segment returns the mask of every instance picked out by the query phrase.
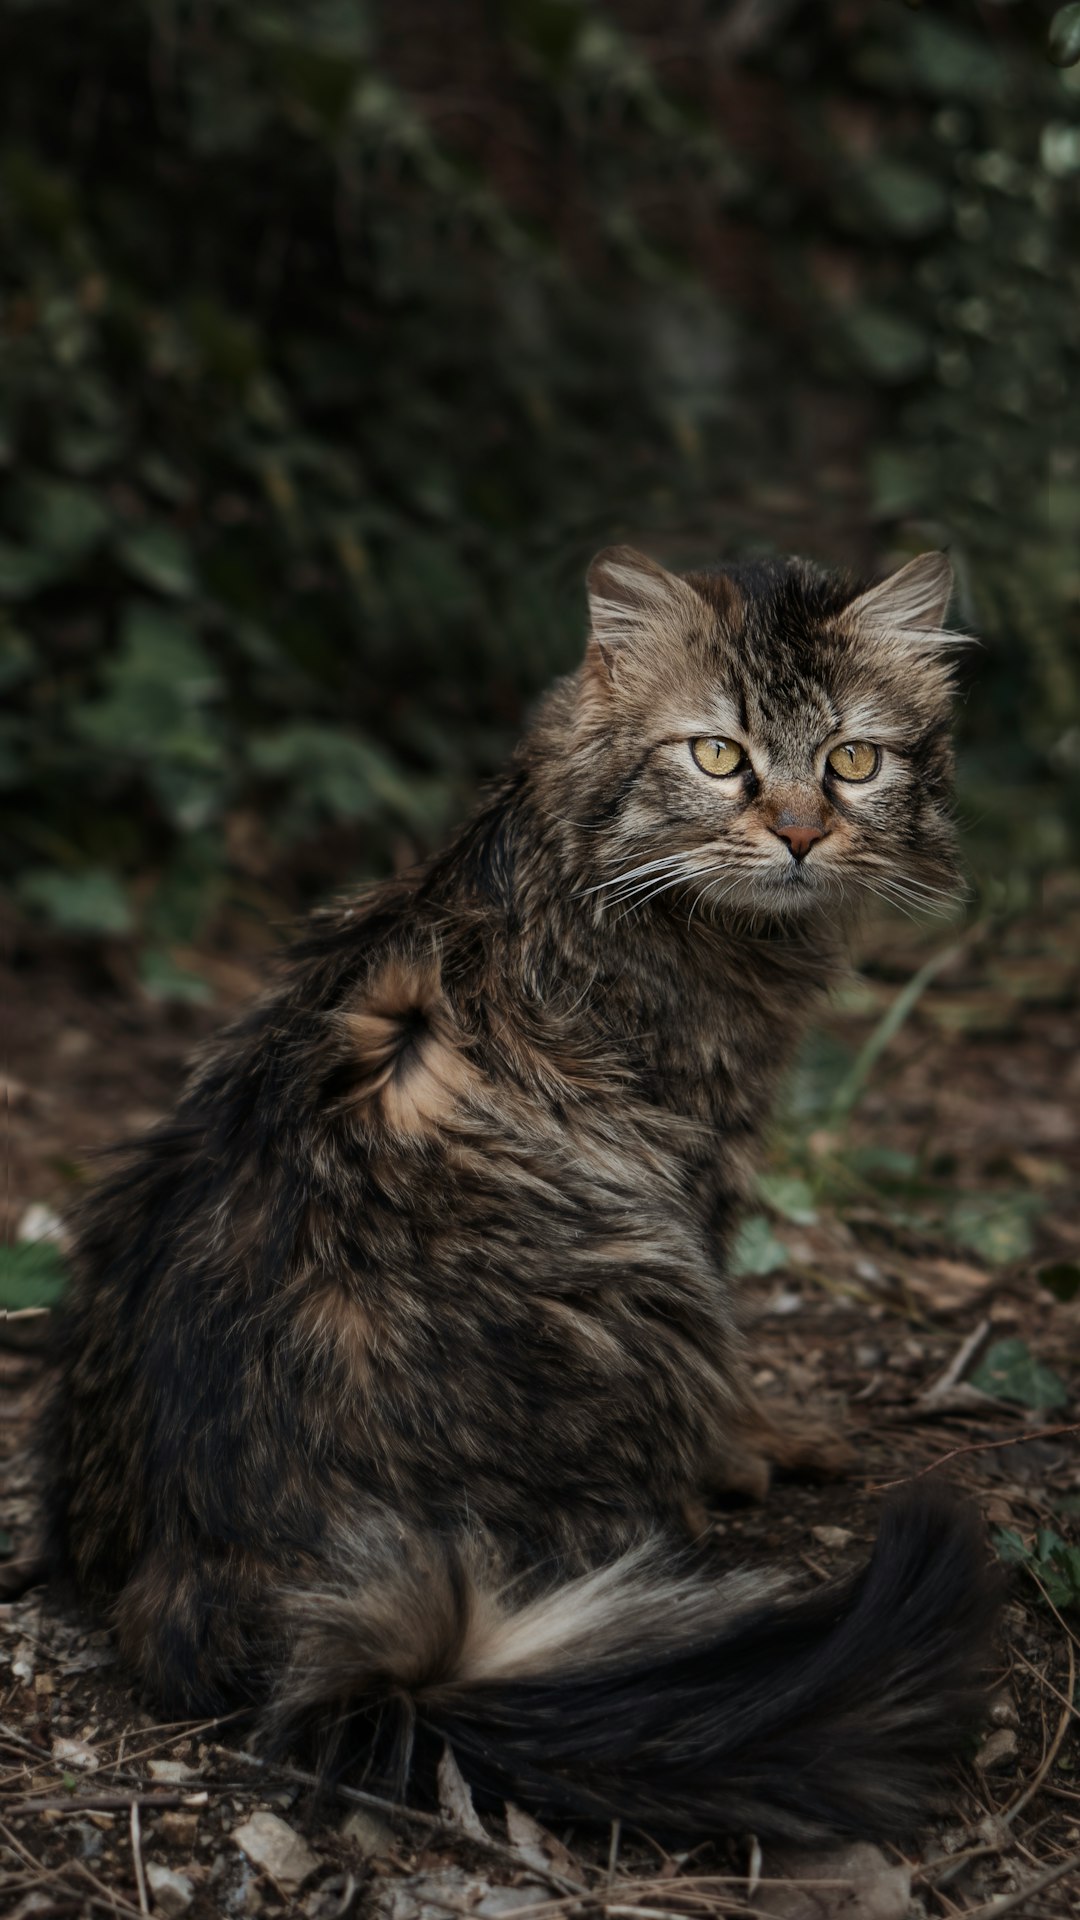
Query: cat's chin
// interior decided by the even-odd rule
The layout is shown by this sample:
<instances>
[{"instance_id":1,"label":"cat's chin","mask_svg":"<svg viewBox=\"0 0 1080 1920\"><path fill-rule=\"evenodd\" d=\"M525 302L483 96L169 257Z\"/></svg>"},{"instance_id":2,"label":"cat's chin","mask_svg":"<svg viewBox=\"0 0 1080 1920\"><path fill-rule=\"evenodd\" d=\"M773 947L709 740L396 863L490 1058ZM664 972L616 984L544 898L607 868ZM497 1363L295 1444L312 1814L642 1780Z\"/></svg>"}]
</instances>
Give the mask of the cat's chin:
<instances>
[{"instance_id":1,"label":"cat's chin","mask_svg":"<svg viewBox=\"0 0 1080 1920\"><path fill-rule=\"evenodd\" d=\"M733 916L751 920L762 917L801 920L815 913L825 912L838 916L851 901L845 898L844 889L831 877L814 876L796 867L790 875L782 872L775 876L750 876L738 886L721 893L715 903L702 903L700 910L705 918L721 922Z\"/></svg>"}]
</instances>

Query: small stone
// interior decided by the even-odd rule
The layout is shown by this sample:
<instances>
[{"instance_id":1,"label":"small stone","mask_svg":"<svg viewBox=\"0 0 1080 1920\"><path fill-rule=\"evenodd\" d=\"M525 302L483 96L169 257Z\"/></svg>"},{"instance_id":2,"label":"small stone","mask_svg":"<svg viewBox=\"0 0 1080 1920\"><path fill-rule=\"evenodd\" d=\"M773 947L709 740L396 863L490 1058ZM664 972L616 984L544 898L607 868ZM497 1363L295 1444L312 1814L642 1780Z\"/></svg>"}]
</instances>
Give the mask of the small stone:
<instances>
[{"instance_id":1,"label":"small stone","mask_svg":"<svg viewBox=\"0 0 1080 1920\"><path fill-rule=\"evenodd\" d=\"M96 1770L100 1764L99 1755L82 1740L58 1735L52 1739L52 1752L54 1759L64 1766L74 1767L87 1771Z\"/></svg>"},{"instance_id":2,"label":"small stone","mask_svg":"<svg viewBox=\"0 0 1080 1920\"><path fill-rule=\"evenodd\" d=\"M1002 1689L991 1697L989 1708L989 1718L993 1726L1017 1728L1019 1724L1018 1713L1014 1699L1007 1689Z\"/></svg>"},{"instance_id":3,"label":"small stone","mask_svg":"<svg viewBox=\"0 0 1080 1920\"><path fill-rule=\"evenodd\" d=\"M161 1838L174 1847L189 1851L193 1848L197 1836L198 1816L195 1812L184 1810L171 1810L162 1813L158 1819L158 1830Z\"/></svg>"},{"instance_id":4,"label":"small stone","mask_svg":"<svg viewBox=\"0 0 1080 1920\"><path fill-rule=\"evenodd\" d=\"M51 1208L41 1203L31 1203L25 1210L17 1224L16 1239L21 1242L33 1243L48 1242L64 1246L68 1238L62 1218Z\"/></svg>"},{"instance_id":5,"label":"small stone","mask_svg":"<svg viewBox=\"0 0 1080 1920\"><path fill-rule=\"evenodd\" d=\"M822 1546L830 1550L840 1550L848 1546L854 1537L851 1530L831 1525L819 1525L811 1528L812 1537Z\"/></svg>"},{"instance_id":6,"label":"small stone","mask_svg":"<svg viewBox=\"0 0 1080 1920\"><path fill-rule=\"evenodd\" d=\"M975 1757L975 1765L983 1772L999 1769L1007 1765L1016 1758L1018 1744L1016 1733L1007 1725L990 1734Z\"/></svg>"},{"instance_id":7,"label":"small stone","mask_svg":"<svg viewBox=\"0 0 1080 1920\"><path fill-rule=\"evenodd\" d=\"M189 1781L193 1778L190 1768L183 1762L176 1760L149 1760L148 1771L153 1780L162 1784L180 1785Z\"/></svg>"},{"instance_id":8,"label":"small stone","mask_svg":"<svg viewBox=\"0 0 1080 1920\"><path fill-rule=\"evenodd\" d=\"M260 1810L231 1832L230 1839L255 1866L266 1871L283 1893L295 1892L320 1863L317 1857L302 1838L280 1816Z\"/></svg>"},{"instance_id":9,"label":"small stone","mask_svg":"<svg viewBox=\"0 0 1080 1920\"><path fill-rule=\"evenodd\" d=\"M390 1826L376 1815L366 1810L355 1809L347 1815L341 1826L340 1832L343 1838L352 1842L365 1858L392 1853L395 1846L395 1835Z\"/></svg>"},{"instance_id":10,"label":"small stone","mask_svg":"<svg viewBox=\"0 0 1080 1920\"><path fill-rule=\"evenodd\" d=\"M185 1912L193 1900L194 1890L191 1880L185 1875L158 1863L147 1862L145 1871L148 1888L153 1898L154 1909L166 1916L176 1916Z\"/></svg>"}]
</instances>

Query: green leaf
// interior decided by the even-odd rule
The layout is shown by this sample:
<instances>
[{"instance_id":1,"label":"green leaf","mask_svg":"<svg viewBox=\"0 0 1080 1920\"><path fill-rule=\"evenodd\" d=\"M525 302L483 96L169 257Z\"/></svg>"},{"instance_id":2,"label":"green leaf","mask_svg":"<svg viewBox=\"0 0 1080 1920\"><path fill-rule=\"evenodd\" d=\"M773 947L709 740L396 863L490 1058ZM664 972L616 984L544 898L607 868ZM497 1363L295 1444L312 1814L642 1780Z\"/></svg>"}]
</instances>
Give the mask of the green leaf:
<instances>
[{"instance_id":1,"label":"green leaf","mask_svg":"<svg viewBox=\"0 0 1080 1920\"><path fill-rule=\"evenodd\" d=\"M790 1257L786 1248L775 1236L766 1215L753 1215L743 1222L736 1237L729 1262L729 1271L735 1275L765 1275L789 1264Z\"/></svg>"},{"instance_id":2,"label":"green leaf","mask_svg":"<svg viewBox=\"0 0 1080 1920\"><path fill-rule=\"evenodd\" d=\"M78 562L103 538L111 523L111 514L93 489L75 483L50 480L37 480L27 484L20 505L20 516L26 533L35 547L39 546L71 563Z\"/></svg>"},{"instance_id":3,"label":"green leaf","mask_svg":"<svg viewBox=\"0 0 1080 1920\"><path fill-rule=\"evenodd\" d=\"M817 1221L818 1215L813 1193L807 1181L797 1176L765 1173L759 1176L757 1184L760 1196L771 1209L785 1219L800 1225L811 1225Z\"/></svg>"},{"instance_id":4,"label":"green leaf","mask_svg":"<svg viewBox=\"0 0 1080 1920\"><path fill-rule=\"evenodd\" d=\"M1048 58L1058 68L1067 68L1080 63L1080 4L1073 2L1059 9L1051 20L1048 37Z\"/></svg>"},{"instance_id":5,"label":"green leaf","mask_svg":"<svg viewBox=\"0 0 1080 1920\"><path fill-rule=\"evenodd\" d=\"M843 1156L846 1164L855 1172L865 1177L884 1181L890 1184L908 1185L919 1172L918 1155L884 1145L869 1145L848 1150Z\"/></svg>"},{"instance_id":6,"label":"green leaf","mask_svg":"<svg viewBox=\"0 0 1080 1920\"><path fill-rule=\"evenodd\" d=\"M1025 1564L1033 1558L1032 1550L1015 1530L1007 1527L994 1530L992 1538L999 1557L1005 1565Z\"/></svg>"},{"instance_id":7,"label":"green leaf","mask_svg":"<svg viewBox=\"0 0 1080 1920\"><path fill-rule=\"evenodd\" d=\"M1040 1565L1039 1574L1048 1601L1060 1611L1070 1607L1075 1603L1078 1597L1071 1577L1068 1571L1053 1562Z\"/></svg>"},{"instance_id":8,"label":"green leaf","mask_svg":"<svg viewBox=\"0 0 1080 1920\"><path fill-rule=\"evenodd\" d=\"M116 874L102 867L89 867L75 873L48 868L32 869L22 875L17 886L18 897L25 905L38 912L64 933L91 935L122 935L131 932L133 917L126 890Z\"/></svg>"},{"instance_id":9,"label":"green leaf","mask_svg":"<svg viewBox=\"0 0 1080 1920\"><path fill-rule=\"evenodd\" d=\"M1080 1263L1064 1261L1044 1266L1038 1270L1038 1281L1060 1301L1067 1304L1073 1301L1080 1293Z\"/></svg>"},{"instance_id":10,"label":"green leaf","mask_svg":"<svg viewBox=\"0 0 1080 1920\"><path fill-rule=\"evenodd\" d=\"M0 599L15 601L30 598L44 586L61 577L66 570L65 562L55 554L45 550L33 550L0 540Z\"/></svg>"},{"instance_id":11,"label":"green leaf","mask_svg":"<svg viewBox=\"0 0 1080 1920\"><path fill-rule=\"evenodd\" d=\"M161 523L153 523L129 531L116 542L117 556L128 572L141 583L171 597L186 597L195 591L197 583L188 541L174 529Z\"/></svg>"},{"instance_id":12,"label":"green leaf","mask_svg":"<svg viewBox=\"0 0 1080 1920\"><path fill-rule=\"evenodd\" d=\"M898 383L912 379L922 371L928 362L930 351L930 336L918 322L890 309L867 305L851 310L845 318L850 345L868 375L884 384Z\"/></svg>"},{"instance_id":13,"label":"green leaf","mask_svg":"<svg viewBox=\"0 0 1080 1920\"><path fill-rule=\"evenodd\" d=\"M286 778L297 787L299 796L322 813L341 820L362 819L387 807L406 820L423 820L430 802L430 783L403 773L383 751L361 736L314 722L301 722L255 738L249 745L250 762L258 772L273 777Z\"/></svg>"},{"instance_id":14,"label":"green leaf","mask_svg":"<svg viewBox=\"0 0 1080 1920\"><path fill-rule=\"evenodd\" d=\"M0 1245L0 1309L11 1312L32 1308L52 1306L60 1297L66 1284L66 1267L60 1252L52 1242L42 1240Z\"/></svg>"},{"instance_id":15,"label":"green leaf","mask_svg":"<svg viewBox=\"0 0 1080 1920\"><path fill-rule=\"evenodd\" d=\"M207 1004L213 1000L213 990L208 981L197 973L178 965L167 949L150 947L143 950L139 957L138 968L141 984L150 998L167 1003Z\"/></svg>"},{"instance_id":16,"label":"green leaf","mask_svg":"<svg viewBox=\"0 0 1080 1920\"><path fill-rule=\"evenodd\" d=\"M1009 1195L962 1195L951 1204L947 1212L946 1229L952 1239L994 1265L1008 1264L1030 1257L1034 1243L1033 1220L1046 1203L1040 1196L1026 1193Z\"/></svg>"},{"instance_id":17,"label":"green leaf","mask_svg":"<svg viewBox=\"0 0 1080 1920\"><path fill-rule=\"evenodd\" d=\"M126 611L119 649L104 670L105 693L72 716L77 734L121 765L141 765L168 816L187 831L200 828L221 809L225 771L221 722L204 711L221 694L222 682L218 669L193 630L190 617L147 602L135 602Z\"/></svg>"},{"instance_id":18,"label":"green leaf","mask_svg":"<svg viewBox=\"0 0 1080 1920\"><path fill-rule=\"evenodd\" d=\"M878 155L865 160L859 170L858 185L879 227L905 238L922 237L943 225L949 214L949 195L947 189L932 172L886 155Z\"/></svg>"},{"instance_id":19,"label":"green leaf","mask_svg":"<svg viewBox=\"0 0 1080 1920\"><path fill-rule=\"evenodd\" d=\"M1057 1375L1037 1361L1024 1341L1018 1338L1009 1338L994 1343L969 1377L973 1387L996 1398L1037 1409L1055 1409L1067 1405L1068 1395L1065 1385Z\"/></svg>"},{"instance_id":20,"label":"green leaf","mask_svg":"<svg viewBox=\"0 0 1080 1920\"><path fill-rule=\"evenodd\" d=\"M33 645L27 636L15 627L7 617L0 618L0 691L4 691L28 679L35 669L36 657Z\"/></svg>"}]
</instances>

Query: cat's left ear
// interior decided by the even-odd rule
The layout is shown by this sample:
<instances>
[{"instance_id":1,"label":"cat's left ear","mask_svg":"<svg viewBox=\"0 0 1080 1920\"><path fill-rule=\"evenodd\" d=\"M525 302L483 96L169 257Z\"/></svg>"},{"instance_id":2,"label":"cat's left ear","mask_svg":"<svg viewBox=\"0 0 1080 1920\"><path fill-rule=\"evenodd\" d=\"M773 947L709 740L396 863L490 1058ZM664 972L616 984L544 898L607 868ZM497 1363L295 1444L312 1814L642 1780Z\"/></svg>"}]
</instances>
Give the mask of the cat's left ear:
<instances>
[{"instance_id":1,"label":"cat's left ear","mask_svg":"<svg viewBox=\"0 0 1080 1920\"><path fill-rule=\"evenodd\" d=\"M846 607L844 617L862 630L888 636L902 643L905 635L910 636L910 643L921 651L930 635L941 630L952 594L953 574L949 559L944 552L927 552L913 559L879 585L858 596Z\"/></svg>"}]
</instances>

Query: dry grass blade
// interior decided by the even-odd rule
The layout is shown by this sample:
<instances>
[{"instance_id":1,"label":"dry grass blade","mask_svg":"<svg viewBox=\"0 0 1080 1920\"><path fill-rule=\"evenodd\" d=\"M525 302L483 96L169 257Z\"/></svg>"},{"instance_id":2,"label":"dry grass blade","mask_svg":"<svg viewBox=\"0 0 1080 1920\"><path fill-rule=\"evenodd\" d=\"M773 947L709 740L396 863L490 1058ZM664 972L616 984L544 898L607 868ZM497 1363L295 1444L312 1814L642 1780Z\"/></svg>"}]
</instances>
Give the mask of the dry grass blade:
<instances>
[{"instance_id":1,"label":"dry grass blade","mask_svg":"<svg viewBox=\"0 0 1080 1920\"><path fill-rule=\"evenodd\" d=\"M130 1827L131 1845L140 1912L149 1915L149 1901L146 1880L141 1853L141 1830L139 1806L137 1800L132 1800L130 1812Z\"/></svg>"},{"instance_id":2,"label":"dry grass blade","mask_svg":"<svg viewBox=\"0 0 1080 1920\"><path fill-rule=\"evenodd\" d=\"M1071 1720L1077 1716L1077 1710L1071 1703L1075 1696L1076 1670L1076 1655L1072 1639L1067 1641L1069 1668L1066 1699L1056 1732L1033 1779L1001 1816L1004 1826L1010 1825L1035 1796L1047 1778L1058 1756Z\"/></svg>"},{"instance_id":3,"label":"dry grass blade","mask_svg":"<svg viewBox=\"0 0 1080 1920\"><path fill-rule=\"evenodd\" d=\"M1077 1853L1029 1880L1024 1886L969 1911L963 1920L1002 1920L1003 1916L1018 1911L1022 1913L1033 1897L1065 1878L1066 1874L1080 1871L1080 1853Z\"/></svg>"}]
</instances>

